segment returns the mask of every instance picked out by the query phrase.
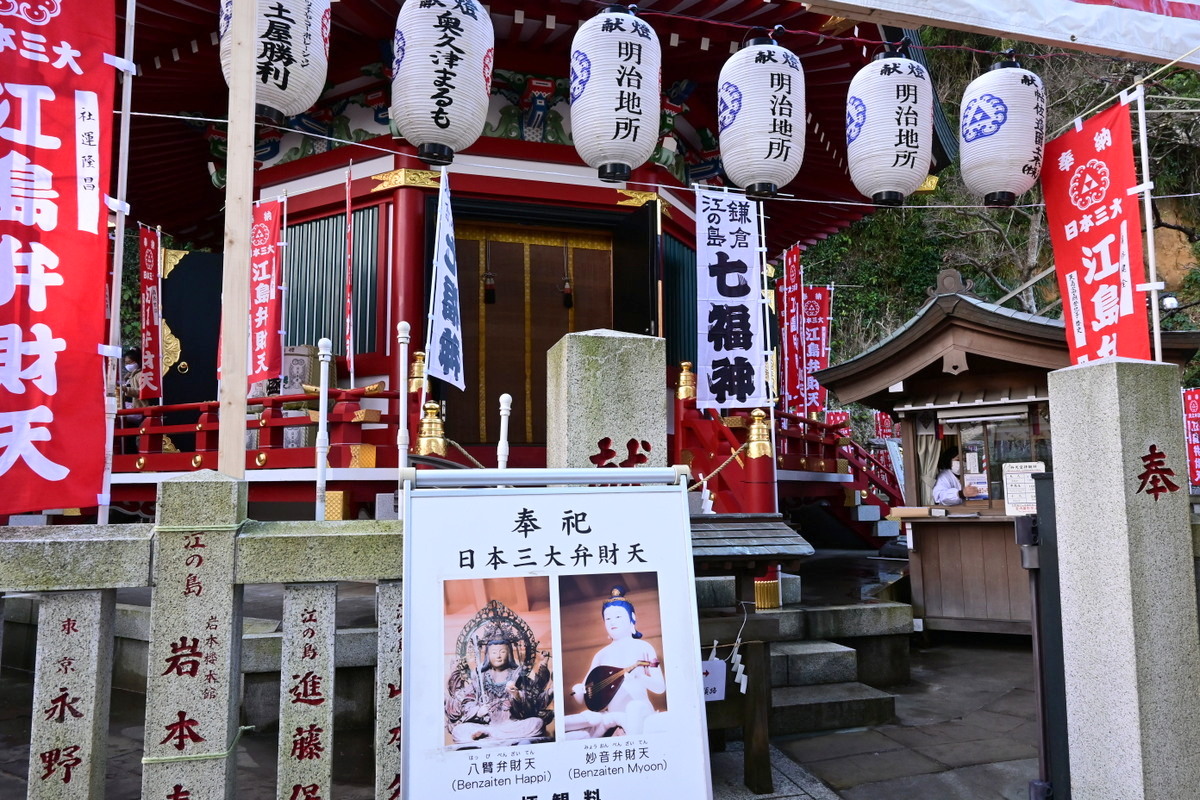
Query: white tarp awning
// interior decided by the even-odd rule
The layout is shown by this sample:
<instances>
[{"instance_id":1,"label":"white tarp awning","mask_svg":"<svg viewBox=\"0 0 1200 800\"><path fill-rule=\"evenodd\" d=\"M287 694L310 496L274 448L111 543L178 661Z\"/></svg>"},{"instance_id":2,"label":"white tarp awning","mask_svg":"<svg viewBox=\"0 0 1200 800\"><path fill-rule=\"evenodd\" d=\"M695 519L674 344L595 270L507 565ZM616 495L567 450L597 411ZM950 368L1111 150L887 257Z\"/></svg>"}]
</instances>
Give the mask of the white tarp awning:
<instances>
[{"instance_id":1,"label":"white tarp awning","mask_svg":"<svg viewBox=\"0 0 1200 800\"><path fill-rule=\"evenodd\" d=\"M810 11L866 22L912 28L929 25L1007 36L1028 41L1060 45L1067 48L1169 63L1200 46L1200 3L1195 0L1104 0L1103 6L1085 0L826 0L807 3ZM1200 68L1199 51L1185 58L1183 64Z\"/></svg>"}]
</instances>

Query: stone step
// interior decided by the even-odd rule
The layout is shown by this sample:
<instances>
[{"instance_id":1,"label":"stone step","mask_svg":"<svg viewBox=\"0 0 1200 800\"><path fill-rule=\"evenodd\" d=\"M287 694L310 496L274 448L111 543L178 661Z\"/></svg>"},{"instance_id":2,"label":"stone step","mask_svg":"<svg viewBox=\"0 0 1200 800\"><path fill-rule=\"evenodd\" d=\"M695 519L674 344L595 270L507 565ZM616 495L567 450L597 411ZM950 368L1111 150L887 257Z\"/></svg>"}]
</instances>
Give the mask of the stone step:
<instances>
[{"instance_id":1,"label":"stone step","mask_svg":"<svg viewBox=\"0 0 1200 800\"><path fill-rule=\"evenodd\" d=\"M895 717L895 696L853 681L844 683L780 687L772 689L772 707L770 713L770 734L774 736L806 732L873 726L889 723Z\"/></svg>"},{"instance_id":2,"label":"stone step","mask_svg":"<svg viewBox=\"0 0 1200 800\"><path fill-rule=\"evenodd\" d=\"M776 642L771 645L771 673L773 686L799 686L851 682L857 680L857 661L856 652L853 648L831 642L817 641Z\"/></svg>"},{"instance_id":3,"label":"stone step","mask_svg":"<svg viewBox=\"0 0 1200 800\"><path fill-rule=\"evenodd\" d=\"M912 606L896 602L873 602L869 603L825 606L786 605L779 609L763 609L757 613L778 619L780 640L809 639L837 639L851 637L904 635L912 633Z\"/></svg>"}]
</instances>

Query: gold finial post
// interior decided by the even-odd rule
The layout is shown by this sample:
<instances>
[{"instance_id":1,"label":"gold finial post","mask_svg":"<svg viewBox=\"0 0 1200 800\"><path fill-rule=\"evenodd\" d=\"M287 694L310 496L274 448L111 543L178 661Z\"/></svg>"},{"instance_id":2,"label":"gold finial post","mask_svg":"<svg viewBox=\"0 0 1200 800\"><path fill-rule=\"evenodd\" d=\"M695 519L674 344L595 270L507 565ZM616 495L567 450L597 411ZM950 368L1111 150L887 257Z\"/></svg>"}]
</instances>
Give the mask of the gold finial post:
<instances>
[{"instance_id":1,"label":"gold finial post","mask_svg":"<svg viewBox=\"0 0 1200 800\"><path fill-rule=\"evenodd\" d=\"M413 352L413 361L411 365L408 387L408 393L416 393L421 391L424 383L426 385L426 353L419 351Z\"/></svg>"},{"instance_id":2,"label":"gold finial post","mask_svg":"<svg viewBox=\"0 0 1200 800\"><path fill-rule=\"evenodd\" d=\"M438 415L439 404L430 400L423 405L424 415L421 420L418 434L416 452L420 455L434 455L445 457L446 453L446 445L443 422Z\"/></svg>"},{"instance_id":3,"label":"gold finial post","mask_svg":"<svg viewBox=\"0 0 1200 800\"><path fill-rule=\"evenodd\" d=\"M772 456L772 450L769 425L766 421L766 412L761 409L754 409L751 413L752 420L749 428L748 439L749 446L747 456L752 459Z\"/></svg>"},{"instance_id":4,"label":"gold finial post","mask_svg":"<svg viewBox=\"0 0 1200 800\"><path fill-rule=\"evenodd\" d=\"M692 362L682 361L677 391L677 398L683 400L692 399L696 399L696 375L692 370L693 365Z\"/></svg>"}]
</instances>

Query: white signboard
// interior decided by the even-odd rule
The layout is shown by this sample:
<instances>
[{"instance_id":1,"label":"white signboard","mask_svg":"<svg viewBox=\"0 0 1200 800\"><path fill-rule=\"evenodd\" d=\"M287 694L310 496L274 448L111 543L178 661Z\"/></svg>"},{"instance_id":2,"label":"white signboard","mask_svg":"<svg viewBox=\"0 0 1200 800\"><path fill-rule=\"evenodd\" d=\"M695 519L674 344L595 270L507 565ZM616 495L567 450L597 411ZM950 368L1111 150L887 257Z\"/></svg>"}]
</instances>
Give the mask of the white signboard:
<instances>
[{"instance_id":1,"label":"white signboard","mask_svg":"<svg viewBox=\"0 0 1200 800\"><path fill-rule=\"evenodd\" d=\"M420 489L407 493L404 590L403 738L403 797L514 800L525 798L711 797L690 537L684 486L469 489Z\"/></svg>"},{"instance_id":2,"label":"white signboard","mask_svg":"<svg viewBox=\"0 0 1200 800\"><path fill-rule=\"evenodd\" d=\"M1033 475L1045 472L1045 462L1020 462L1004 463L1002 467L1005 499L1005 514L1011 516L1036 514L1037 510L1036 503L1035 486Z\"/></svg>"},{"instance_id":3,"label":"white signboard","mask_svg":"<svg viewBox=\"0 0 1200 800\"><path fill-rule=\"evenodd\" d=\"M864 22L915 28L928 24L1063 46L1068 48L1110 54L1122 58L1137 57L1166 62L1185 56L1183 63L1200 66L1200 53L1193 51L1200 39L1200 6L1192 0L1008 0L999 3L994 0L815 0L807 4L810 12L850 18Z\"/></svg>"},{"instance_id":4,"label":"white signboard","mask_svg":"<svg viewBox=\"0 0 1200 800\"><path fill-rule=\"evenodd\" d=\"M741 194L697 187L697 339L697 408L742 408L770 404L770 397L767 380L767 355L763 330L764 288L757 202Z\"/></svg>"}]
</instances>

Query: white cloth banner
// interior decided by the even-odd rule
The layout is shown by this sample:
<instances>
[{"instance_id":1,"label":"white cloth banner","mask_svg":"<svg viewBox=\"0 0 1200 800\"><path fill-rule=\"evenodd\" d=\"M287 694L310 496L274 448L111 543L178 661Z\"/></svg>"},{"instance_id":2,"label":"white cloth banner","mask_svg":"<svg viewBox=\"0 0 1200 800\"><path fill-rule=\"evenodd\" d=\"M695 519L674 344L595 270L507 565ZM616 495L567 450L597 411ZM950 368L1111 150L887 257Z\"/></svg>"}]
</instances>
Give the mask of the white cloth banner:
<instances>
[{"instance_id":1,"label":"white cloth banner","mask_svg":"<svg viewBox=\"0 0 1200 800\"><path fill-rule=\"evenodd\" d=\"M763 335L763 276L757 203L743 195L705 188L697 188L697 358L697 408L740 408L765 405L771 403L767 380L767 354Z\"/></svg>"},{"instance_id":2,"label":"white cloth banner","mask_svg":"<svg viewBox=\"0 0 1200 800\"><path fill-rule=\"evenodd\" d=\"M441 173L432 288L427 334L427 375L452 384L461 390L465 390L465 374L463 366L460 304L457 276L457 259L448 174L444 169Z\"/></svg>"},{"instance_id":3,"label":"white cloth banner","mask_svg":"<svg viewBox=\"0 0 1200 800\"><path fill-rule=\"evenodd\" d=\"M1068 47L1072 49L1109 54L1123 58L1138 57L1160 61L1170 61L1190 53L1200 42L1200 5L1182 0L1008 0L999 3L995 0L815 0L808 4L810 12L846 17L864 22L914 28L929 24ZM1183 59L1184 64L1200 65L1200 51Z\"/></svg>"}]
</instances>

